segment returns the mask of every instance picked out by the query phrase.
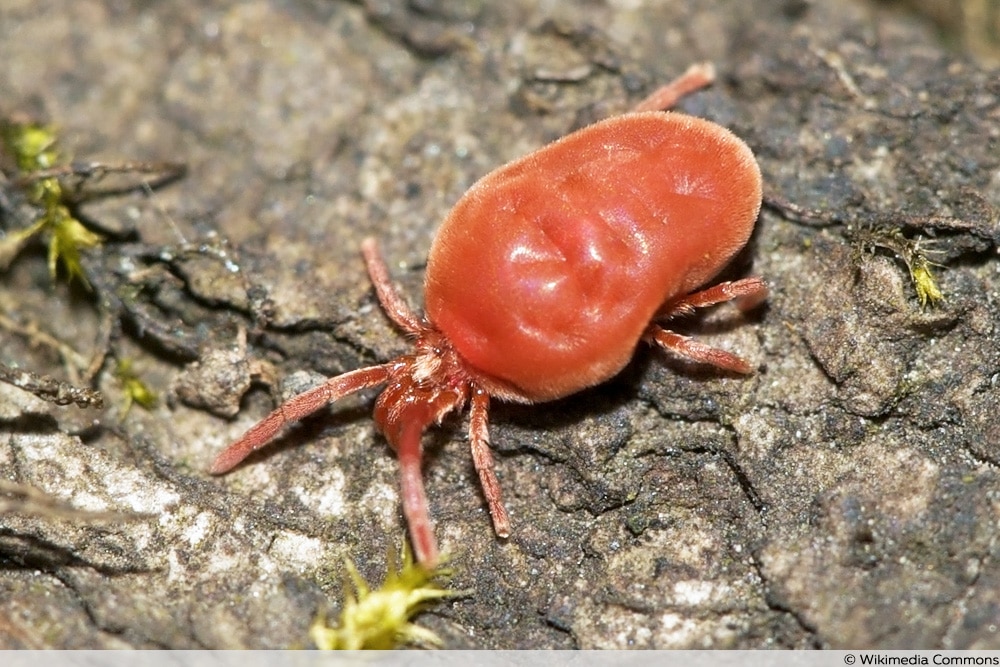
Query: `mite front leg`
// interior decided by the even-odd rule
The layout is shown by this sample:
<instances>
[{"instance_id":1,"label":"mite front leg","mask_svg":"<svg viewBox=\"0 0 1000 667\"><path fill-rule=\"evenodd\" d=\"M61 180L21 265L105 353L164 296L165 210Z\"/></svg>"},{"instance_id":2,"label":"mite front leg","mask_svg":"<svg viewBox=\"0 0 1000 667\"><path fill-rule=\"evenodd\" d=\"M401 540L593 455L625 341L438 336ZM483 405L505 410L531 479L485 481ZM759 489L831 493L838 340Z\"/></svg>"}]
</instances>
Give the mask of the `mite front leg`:
<instances>
[{"instance_id":1,"label":"mite front leg","mask_svg":"<svg viewBox=\"0 0 1000 667\"><path fill-rule=\"evenodd\" d=\"M252 453L269 443L286 424L297 421L340 399L345 396L370 387L385 383L389 377L393 364L389 363L355 370L330 379L319 386L298 395L281 405L250 429L237 441L225 449L215 460L210 470L210 474L217 475L222 474L230 470Z\"/></svg>"},{"instance_id":2,"label":"mite front leg","mask_svg":"<svg viewBox=\"0 0 1000 667\"><path fill-rule=\"evenodd\" d=\"M361 247L363 256L370 279L375 289L379 301L388 317L405 333L416 336L422 333L426 327L394 288L387 268L379 250L377 242L374 238L370 237L363 240Z\"/></svg>"}]
</instances>

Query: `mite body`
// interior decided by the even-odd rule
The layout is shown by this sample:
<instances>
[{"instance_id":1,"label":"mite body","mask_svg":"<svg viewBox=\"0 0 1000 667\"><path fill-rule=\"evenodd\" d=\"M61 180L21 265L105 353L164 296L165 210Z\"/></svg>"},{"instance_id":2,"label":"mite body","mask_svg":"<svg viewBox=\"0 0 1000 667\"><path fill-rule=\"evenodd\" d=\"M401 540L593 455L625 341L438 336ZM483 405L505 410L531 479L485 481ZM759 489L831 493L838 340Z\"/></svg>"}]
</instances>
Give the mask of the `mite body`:
<instances>
[{"instance_id":1,"label":"mite body","mask_svg":"<svg viewBox=\"0 0 1000 667\"><path fill-rule=\"evenodd\" d=\"M635 110L584 128L484 176L457 203L444 222L431 248L425 280L426 316L415 315L395 291L373 239L361 244L367 269L385 312L414 342L414 352L387 363L345 373L286 402L218 456L211 472L226 472L270 440L285 425L351 393L371 386L386 385L375 404L375 421L399 457L402 506L418 561L433 567L438 555L421 475L421 436L428 426L469 405L472 456L497 534L505 538L511 530L490 453L487 429L489 398L528 403L558 399L611 378L628 363L641 339L695 360L744 374L752 369L745 360L670 331L659 325L674 316L739 297L760 301L768 289L760 278L748 278L695 291L719 273L750 238L761 202L761 175L750 148L726 129L702 119L654 110L670 108L679 97L712 81L709 66L695 66L679 79L655 92Z\"/></svg>"}]
</instances>

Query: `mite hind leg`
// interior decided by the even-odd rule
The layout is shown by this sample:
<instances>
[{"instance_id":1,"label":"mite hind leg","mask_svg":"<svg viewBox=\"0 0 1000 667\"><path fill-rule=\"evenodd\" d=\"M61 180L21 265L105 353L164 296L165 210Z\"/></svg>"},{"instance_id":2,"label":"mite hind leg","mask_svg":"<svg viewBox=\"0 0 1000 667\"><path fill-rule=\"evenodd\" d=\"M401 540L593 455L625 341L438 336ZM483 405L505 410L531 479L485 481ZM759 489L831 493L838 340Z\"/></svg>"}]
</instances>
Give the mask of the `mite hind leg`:
<instances>
[{"instance_id":1,"label":"mite hind leg","mask_svg":"<svg viewBox=\"0 0 1000 667\"><path fill-rule=\"evenodd\" d=\"M677 316L690 314L696 309L734 300L741 309L749 310L758 305L766 298L768 291L767 285L759 276L729 282L725 282L667 303L655 319L665 320ZM748 375L754 368L748 361L737 355L705 344L688 337L666 329L658 324L651 324L643 337L648 341L654 343L667 350L694 361L715 366L721 369Z\"/></svg>"},{"instance_id":2,"label":"mite hind leg","mask_svg":"<svg viewBox=\"0 0 1000 667\"><path fill-rule=\"evenodd\" d=\"M669 83L656 90L634 108L634 112L666 110L670 109L683 97L713 83L715 79L715 70L713 65L709 63L700 63L690 66L686 72Z\"/></svg>"}]
</instances>

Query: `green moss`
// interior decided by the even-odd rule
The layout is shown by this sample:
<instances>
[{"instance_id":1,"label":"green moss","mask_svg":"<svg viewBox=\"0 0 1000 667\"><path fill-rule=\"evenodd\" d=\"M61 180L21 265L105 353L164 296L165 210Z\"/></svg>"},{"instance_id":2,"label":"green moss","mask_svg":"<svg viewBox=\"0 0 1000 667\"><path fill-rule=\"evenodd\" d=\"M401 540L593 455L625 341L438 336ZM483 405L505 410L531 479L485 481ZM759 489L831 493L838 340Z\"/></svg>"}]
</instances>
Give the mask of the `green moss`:
<instances>
[{"instance_id":1,"label":"green moss","mask_svg":"<svg viewBox=\"0 0 1000 667\"><path fill-rule=\"evenodd\" d=\"M53 127L32 122L2 121L0 125L0 136L6 150L12 157L21 175L17 182L22 184L29 202L39 209L38 221L26 228L8 235L3 241L0 256L10 259L34 236L46 237L49 270L52 280L56 280L60 264L70 282L75 279L88 286L81 263L81 250L98 246L103 240L101 236L88 229L73 215L65 188L57 176L43 174L60 166L63 161L56 147L57 137Z\"/></svg>"},{"instance_id":2,"label":"green moss","mask_svg":"<svg viewBox=\"0 0 1000 667\"><path fill-rule=\"evenodd\" d=\"M144 409L150 409L154 407L158 399L158 395L145 384L133 370L131 361L127 359L118 360L115 375L121 382L125 398L122 413L122 418L127 415L133 404L137 404Z\"/></svg>"},{"instance_id":3,"label":"green moss","mask_svg":"<svg viewBox=\"0 0 1000 667\"><path fill-rule=\"evenodd\" d=\"M881 249L889 251L905 264L910 275L914 290L922 308L939 305L945 298L931 269L934 263L930 261L927 250L923 247L921 239L909 239L897 230L868 230L858 234L857 238L863 246L873 249Z\"/></svg>"},{"instance_id":4,"label":"green moss","mask_svg":"<svg viewBox=\"0 0 1000 667\"><path fill-rule=\"evenodd\" d=\"M390 549L387 559L387 574L383 585L372 591L351 561L345 561L345 598L340 616L334 626L328 626L324 616L317 617L309 632L311 638L320 650L386 650L409 644L422 646L439 647L442 641L432 632L411 622L411 618L433 601L466 595L466 591L453 591L444 588L436 581L447 577L449 571L438 569L430 570L414 562L410 550L404 546L401 564L394 550Z\"/></svg>"},{"instance_id":5,"label":"green moss","mask_svg":"<svg viewBox=\"0 0 1000 667\"><path fill-rule=\"evenodd\" d=\"M915 254L907 264L917 295L922 307L935 306L945 298L938 285L930 268L931 264L927 258L920 254Z\"/></svg>"}]
</instances>

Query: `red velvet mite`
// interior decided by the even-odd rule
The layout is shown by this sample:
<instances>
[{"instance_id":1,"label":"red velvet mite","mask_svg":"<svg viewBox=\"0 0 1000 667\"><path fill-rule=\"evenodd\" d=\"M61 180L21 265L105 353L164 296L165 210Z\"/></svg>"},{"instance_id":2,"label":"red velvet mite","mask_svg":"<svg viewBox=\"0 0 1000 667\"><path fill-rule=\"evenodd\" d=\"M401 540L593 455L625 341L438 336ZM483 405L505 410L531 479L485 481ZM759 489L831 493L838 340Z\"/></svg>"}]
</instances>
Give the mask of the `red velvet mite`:
<instances>
[{"instance_id":1,"label":"red velvet mite","mask_svg":"<svg viewBox=\"0 0 1000 667\"><path fill-rule=\"evenodd\" d=\"M628 363L641 339L689 358L742 374L753 370L744 359L669 331L660 325L674 316L733 299L762 300L768 290L762 278L747 278L695 291L718 274L749 239L762 202L761 174L750 148L728 130L709 121L677 113L662 113L682 96L713 81L712 67L700 64L649 97L632 112L588 126L484 176L459 200L444 222L430 250L425 279L426 316L417 316L395 291L374 239L364 240L361 253L385 314L414 341L414 351L387 363L347 372L287 401L218 456L210 472L225 473L270 440L287 424L347 395L369 387L386 385L375 404L374 421L398 455L403 508L418 561L432 567L439 558L421 475L422 435L427 427L469 404L471 452L497 535L507 538L510 528L489 448L488 411L490 398L531 404L564 397L613 377Z\"/></svg>"}]
</instances>

